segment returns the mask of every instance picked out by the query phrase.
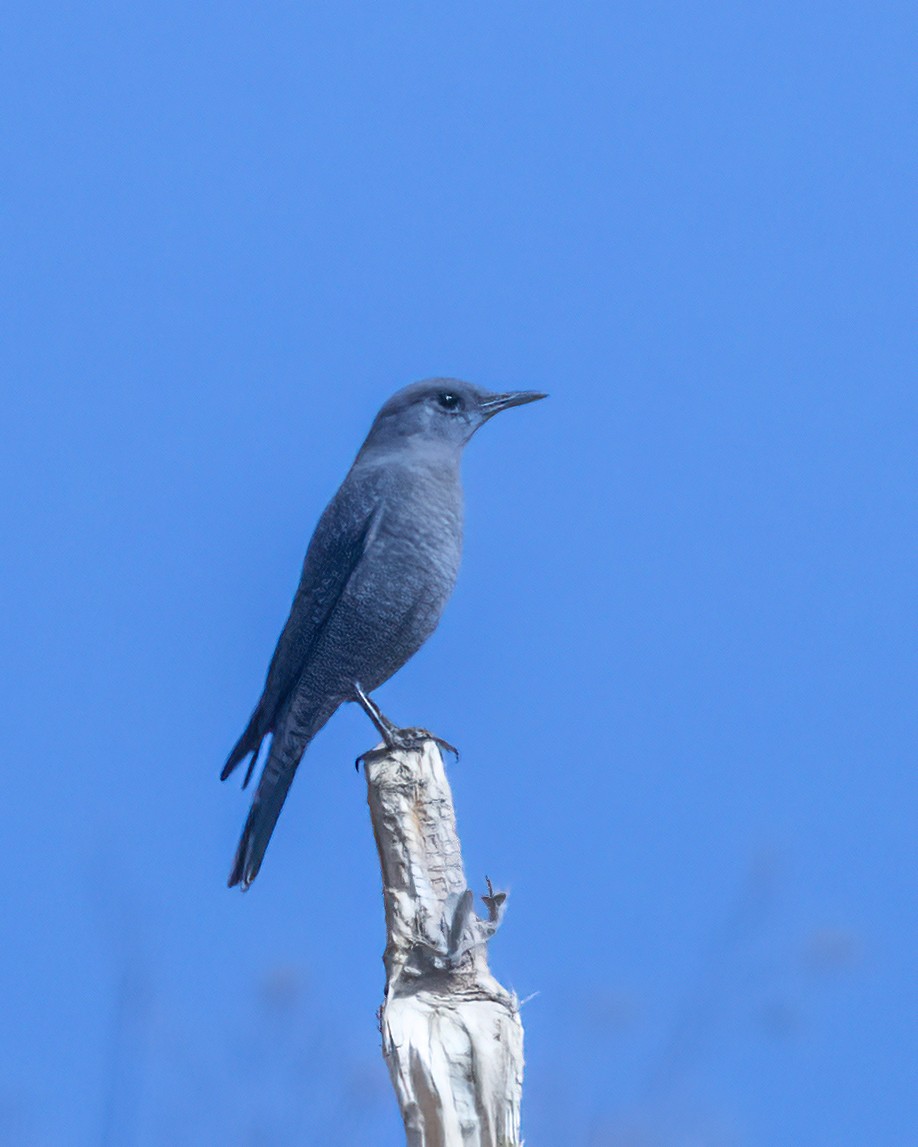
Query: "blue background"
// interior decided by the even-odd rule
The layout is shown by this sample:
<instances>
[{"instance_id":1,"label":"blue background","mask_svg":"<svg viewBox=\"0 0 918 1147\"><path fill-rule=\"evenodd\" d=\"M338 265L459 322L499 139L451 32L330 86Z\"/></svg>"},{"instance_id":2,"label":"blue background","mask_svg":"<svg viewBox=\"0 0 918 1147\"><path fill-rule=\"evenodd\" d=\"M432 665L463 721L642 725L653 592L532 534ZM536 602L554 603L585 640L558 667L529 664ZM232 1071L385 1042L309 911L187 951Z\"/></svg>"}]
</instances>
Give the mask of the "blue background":
<instances>
[{"instance_id":1,"label":"blue background","mask_svg":"<svg viewBox=\"0 0 918 1147\"><path fill-rule=\"evenodd\" d=\"M914 21L905 3L363 4L224 3L20 4L6 12L0 62L3 111L2 254L4 791L0 1059L0 1142L7 1144L399 1144L402 1135L375 1032L384 936L377 864L355 755L375 741L366 719L348 705L311 747L256 886L244 897L223 887L249 797L216 777L258 694L313 525L388 393L419 376L454 373L494 389L547 389L551 401L501 416L466 452L467 544L459 587L435 638L379 695L387 712L460 743L463 761L451 770L470 881L510 887L509 915L491 950L495 973L528 1001L524 1130L531 1145L901 1145L918 1142L915 1090L916 411L914 312Z\"/></svg>"}]
</instances>

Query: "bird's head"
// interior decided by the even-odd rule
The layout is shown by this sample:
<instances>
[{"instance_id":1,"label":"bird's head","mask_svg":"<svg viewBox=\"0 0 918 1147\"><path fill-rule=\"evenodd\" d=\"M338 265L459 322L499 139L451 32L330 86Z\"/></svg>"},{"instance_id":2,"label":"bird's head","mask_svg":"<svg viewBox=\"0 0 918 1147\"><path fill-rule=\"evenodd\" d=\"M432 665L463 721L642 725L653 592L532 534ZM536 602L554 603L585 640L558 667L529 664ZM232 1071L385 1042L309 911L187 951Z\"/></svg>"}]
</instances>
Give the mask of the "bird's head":
<instances>
[{"instance_id":1,"label":"bird's head","mask_svg":"<svg viewBox=\"0 0 918 1147\"><path fill-rule=\"evenodd\" d=\"M501 411L546 397L543 393L524 391L501 393L489 392L464 381L448 378L433 378L412 384L399 391L388 400L378 414L366 442L366 446L393 444L413 439L443 443L461 449L480 426Z\"/></svg>"}]
</instances>

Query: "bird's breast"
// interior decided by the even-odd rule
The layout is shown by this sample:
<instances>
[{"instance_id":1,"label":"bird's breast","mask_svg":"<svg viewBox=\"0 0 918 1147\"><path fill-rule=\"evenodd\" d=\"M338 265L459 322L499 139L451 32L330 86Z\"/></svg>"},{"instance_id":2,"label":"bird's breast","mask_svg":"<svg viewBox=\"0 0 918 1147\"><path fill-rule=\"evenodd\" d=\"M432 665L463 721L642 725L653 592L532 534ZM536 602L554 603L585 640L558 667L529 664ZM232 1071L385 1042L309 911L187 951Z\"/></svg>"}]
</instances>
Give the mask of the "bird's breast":
<instances>
[{"instance_id":1,"label":"bird's breast","mask_svg":"<svg viewBox=\"0 0 918 1147\"><path fill-rule=\"evenodd\" d=\"M426 570L429 577L438 582L448 582L451 589L457 573L461 554L463 522L461 491L445 488L438 482L418 483L418 487L407 490L403 487L387 499L380 515L378 542L389 554L391 560L416 566L420 576Z\"/></svg>"}]
</instances>

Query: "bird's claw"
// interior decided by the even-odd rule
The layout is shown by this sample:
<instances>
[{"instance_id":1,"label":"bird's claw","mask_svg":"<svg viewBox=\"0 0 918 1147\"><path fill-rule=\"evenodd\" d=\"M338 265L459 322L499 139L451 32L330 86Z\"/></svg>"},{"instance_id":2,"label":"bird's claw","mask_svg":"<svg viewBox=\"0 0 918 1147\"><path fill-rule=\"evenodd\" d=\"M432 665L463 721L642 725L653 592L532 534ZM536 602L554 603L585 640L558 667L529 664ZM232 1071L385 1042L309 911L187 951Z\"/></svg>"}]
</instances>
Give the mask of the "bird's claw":
<instances>
[{"instance_id":1,"label":"bird's claw","mask_svg":"<svg viewBox=\"0 0 918 1147\"><path fill-rule=\"evenodd\" d=\"M427 730L422 728L411 728L403 729L397 728L389 731L385 739L388 749L399 750L421 750L427 741L432 741L440 750L452 754L458 763L460 755L458 749L450 743Z\"/></svg>"},{"instance_id":2,"label":"bird's claw","mask_svg":"<svg viewBox=\"0 0 918 1147\"><path fill-rule=\"evenodd\" d=\"M458 763L460 759L460 751L450 743L438 737L433 737L431 738L441 751L445 751L453 756L456 763Z\"/></svg>"},{"instance_id":3,"label":"bird's claw","mask_svg":"<svg viewBox=\"0 0 918 1147\"><path fill-rule=\"evenodd\" d=\"M355 762L355 769L359 770L360 766L374 757L392 751L420 751L426 742L431 741L443 752L452 753L457 763L460 758L459 750L447 741L422 728L392 728L386 730L384 737L385 748L370 750L358 756Z\"/></svg>"}]
</instances>

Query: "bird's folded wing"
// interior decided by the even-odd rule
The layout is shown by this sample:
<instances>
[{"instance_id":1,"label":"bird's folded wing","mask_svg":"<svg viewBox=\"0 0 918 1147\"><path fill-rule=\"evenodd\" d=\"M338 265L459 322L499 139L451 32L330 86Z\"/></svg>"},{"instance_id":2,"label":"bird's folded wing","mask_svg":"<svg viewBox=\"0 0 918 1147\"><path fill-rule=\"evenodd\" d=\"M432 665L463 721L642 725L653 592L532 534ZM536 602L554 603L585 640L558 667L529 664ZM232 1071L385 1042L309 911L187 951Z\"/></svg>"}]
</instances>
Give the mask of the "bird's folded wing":
<instances>
[{"instance_id":1,"label":"bird's folded wing","mask_svg":"<svg viewBox=\"0 0 918 1147\"><path fill-rule=\"evenodd\" d=\"M259 706L263 718L273 719L304 671L324 627L360 562L376 530L383 508L383 491L371 473L364 480L352 472L351 480L340 489L321 517L306 554L300 581L288 619L278 641L268 672L264 692Z\"/></svg>"}]
</instances>

